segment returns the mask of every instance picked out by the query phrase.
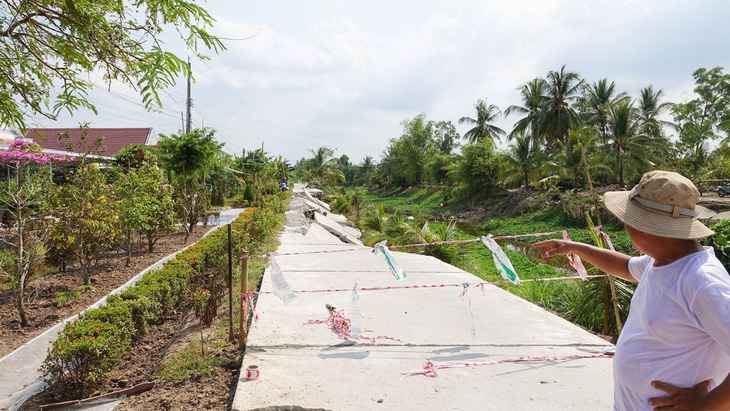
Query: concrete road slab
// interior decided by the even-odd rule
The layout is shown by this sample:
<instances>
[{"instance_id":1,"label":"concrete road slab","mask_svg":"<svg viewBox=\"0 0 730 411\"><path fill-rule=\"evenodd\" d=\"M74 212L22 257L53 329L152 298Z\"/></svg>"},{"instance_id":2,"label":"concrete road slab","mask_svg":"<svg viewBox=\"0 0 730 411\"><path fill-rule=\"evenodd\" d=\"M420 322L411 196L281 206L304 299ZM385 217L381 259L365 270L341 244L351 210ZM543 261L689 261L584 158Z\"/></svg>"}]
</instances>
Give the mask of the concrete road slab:
<instances>
[{"instance_id":1,"label":"concrete road slab","mask_svg":"<svg viewBox=\"0 0 730 411\"><path fill-rule=\"evenodd\" d=\"M464 285L482 282L478 278L432 257L395 251L395 257L409 277L398 283L390 272L382 255L373 254L371 248L332 243L290 232L281 234L279 253L329 251L321 254L279 255L277 260L291 289L308 291L343 289L348 291L298 293L294 301L286 305L272 294L260 294L257 303L258 322L253 323L232 410L244 410L285 405L336 410L359 409L437 410L447 409L504 410L611 409L613 397L612 360L604 358L579 359L556 362L521 362L439 370L436 379L420 375L403 378L402 373L423 368L427 360L439 363L495 361L525 356L563 356L605 352L614 348L610 343L543 309L494 286L472 288L462 297ZM363 333L367 337L387 336L401 340L345 341L325 324L303 325L312 320L326 320L329 314L325 304L351 311L352 289L356 282L359 287L392 287L375 291L359 291ZM245 379L245 367L252 364L260 366L261 377L253 382ZM264 276L261 292L273 291L269 271ZM402 289L393 287L450 284L446 287Z\"/></svg>"}]
</instances>

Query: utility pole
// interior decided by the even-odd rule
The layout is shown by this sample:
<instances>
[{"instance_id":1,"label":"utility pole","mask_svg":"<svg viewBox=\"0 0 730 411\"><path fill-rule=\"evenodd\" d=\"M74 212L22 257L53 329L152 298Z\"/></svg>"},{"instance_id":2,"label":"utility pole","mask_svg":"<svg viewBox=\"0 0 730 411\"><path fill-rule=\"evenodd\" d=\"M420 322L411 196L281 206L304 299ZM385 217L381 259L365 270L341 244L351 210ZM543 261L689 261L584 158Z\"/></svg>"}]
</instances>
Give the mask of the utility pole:
<instances>
[{"instance_id":1,"label":"utility pole","mask_svg":"<svg viewBox=\"0 0 730 411\"><path fill-rule=\"evenodd\" d=\"M191 108L192 104L191 93L191 71L190 58L188 58L188 68L187 91L187 102L186 106L187 114L185 129L185 133L188 134L191 132Z\"/></svg>"}]
</instances>

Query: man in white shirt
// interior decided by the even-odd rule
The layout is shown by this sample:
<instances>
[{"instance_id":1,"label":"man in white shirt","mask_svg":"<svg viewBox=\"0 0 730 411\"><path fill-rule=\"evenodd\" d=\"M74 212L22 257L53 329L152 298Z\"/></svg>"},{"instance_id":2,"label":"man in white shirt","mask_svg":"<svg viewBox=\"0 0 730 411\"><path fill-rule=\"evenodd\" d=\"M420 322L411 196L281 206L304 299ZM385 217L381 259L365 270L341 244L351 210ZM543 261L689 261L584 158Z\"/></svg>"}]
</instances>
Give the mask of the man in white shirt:
<instances>
[{"instance_id":1,"label":"man in white shirt","mask_svg":"<svg viewBox=\"0 0 730 411\"><path fill-rule=\"evenodd\" d=\"M561 240L548 240L533 245L540 248L543 259L548 260L554 256L575 253L606 273L639 283L632 299L629 317L618 340L614 362L614 409L619 410L665 409L670 410L730 410L730 276L710 248L704 248L695 240L714 234L696 219L695 207L700 194L691 181L677 173L662 171L652 171L644 175L638 185L629 192L607 192L604 197L606 206L624 224L635 248L645 255L640 257L630 257L621 253L584 244Z\"/></svg>"}]
</instances>

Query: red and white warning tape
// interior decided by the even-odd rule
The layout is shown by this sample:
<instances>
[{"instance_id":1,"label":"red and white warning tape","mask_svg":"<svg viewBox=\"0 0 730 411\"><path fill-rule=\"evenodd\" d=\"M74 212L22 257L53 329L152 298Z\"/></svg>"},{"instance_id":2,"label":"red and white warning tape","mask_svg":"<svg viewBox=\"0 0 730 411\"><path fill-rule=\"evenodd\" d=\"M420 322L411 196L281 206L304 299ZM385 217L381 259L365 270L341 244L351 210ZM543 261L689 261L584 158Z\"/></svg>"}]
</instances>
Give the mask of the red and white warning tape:
<instances>
[{"instance_id":1,"label":"red and white warning tape","mask_svg":"<svg viewBox=\"0 0 730 411\"><path fill-rule=\"evenodd\" d=\"M481 362L461 362L436 364L428 360L422 369L401 373L405 376L422 375L434 378L438 376L437 369L458 368L500 364L504 363L523 362L554 361L561 361L588 358L614 358L611 354L598 353L594 354L559 356L524 356L515 358L500 360Z\"/></svg>"}]
</instances>

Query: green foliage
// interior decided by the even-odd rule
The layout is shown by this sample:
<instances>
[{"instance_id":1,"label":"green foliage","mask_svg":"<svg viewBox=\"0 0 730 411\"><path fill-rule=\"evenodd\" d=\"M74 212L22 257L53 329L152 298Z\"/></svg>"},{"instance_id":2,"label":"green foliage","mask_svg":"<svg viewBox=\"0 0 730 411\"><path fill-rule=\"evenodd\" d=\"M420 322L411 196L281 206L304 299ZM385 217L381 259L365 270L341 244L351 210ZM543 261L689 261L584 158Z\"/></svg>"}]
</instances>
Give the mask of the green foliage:
<instances>
[{"instance_id":1,"label":"green foliage","mask_svg":"<svg viewBox=\"0 0 730 411\"><path fill-rule=\"evenodd\" d=\"M457 158L457 156L437 153L430 157L425 165L426 181L430 183L441 184L447 184L451 182L448 174Z\"/></svg>"},{"instance_id":2,"label":"green foliage","mask_svg":"<svg viewBox=\"0 0 730 411\"><path fill-rule=\"evenodd\" d=\"M440 204L447 195L443 189L434 190L430 190L423 188L406 190L392 195L383 195L373 192L366 192L364 204L376 204L381 205L387 210L393 210L398 209L402 210L408 214L429 213L439 209Z\"/></svg>"},{"instance_id":3,"label":"green foliage","mask_svg":"<svg viewBox=\"0 0 730 411\"><path fill-rule=\"evenodd\" d=\"M309 150L313 157L307 160L301 165L302 169L302 178L310 183L319 187L323 187L334 184L337 182L346 183L346 178L340 167L341 164L338 158L333 157L334 152L331 148L320 147L315 150Z\"/></svg>"},{"instance_id":4,"label":"green foliage","mask_svg":"<svg viewBox=\"0 0 730 411\"><path fill-rule=\"evenodd\" d=\"M151 163L154 164L159 160L159 152L156 147L137 144L130 144L121 149L114 157L117 161L118 164L126 170L143 167Z\"/></svg>"},{"instance_id":5,"label":"green foliage","mask_svg":"<svg viewBox=\"0 0 730 411\"><path fill-rule=\"evenodd\" d=\"M730 219L724 219L715 224L710 227L716 233L707 239L703 240L703 243L710 245L714 248L717 256L726 267L730 267L730 242L728 241L730 238Z\"/></svg>"},{"instance_id":6,"label":"green foliage","mask_svg":"<svg viewBox=\"0 0 730 411\"><path fill-rule=\"evenodd\" d=\"M730 74L725 74L722 67L716 67L711 69L699 68L693 74L696 84L695 91L697 98L673 106L672 112L680 130L680 143L690 150L703 145L708 141L717 138L723 130L726 134L730 129Z\"/></svg>"},{"instance_id":7,"label":"green foliage","mask_svg":"<svg viewBox=\"0 0 730 411\"><path fill-rule=\"evenodd\" d=\"M53 119L62 110L72 112L85 107L95 112L94 106L87 98L87 93L93 86L88 80L86 74L93 71L104 72L104 79L119 81L138 90L147 109L160 107L159 91L175 84L178 79L188 74L188 66L183 59L163 47L171 28L196 55L200 45L215 52L225 49L223 43L205 30L215 21L205 9L193 2L160 1L144 0L132 2L101 0L91 2L26 0L21 2L1 2L0 15L5 16L0 33L0 51L4 57L0 61L5 80L0 87L0 119L3 124L11 124L23 129L26 114L38 114ZM56 94L51 101L51 89Z\"/></svg>"},{"instance_id":8,"label":"green foliage","mask_svg":"<svg viewBox=\"0 0 730 411\"><path fill-rule=\"evenodd\" d=\"M492 189L496 187L499 175L498 162L495 153L494 143L489 139L485 139L480 142L468 145L462 148L463 157L457 161L455 167L450 173L450 177L460 183L460 190L457 190L454 196L457 200L464 201L468 198L475 196L486 197Z\"/></svg>"},{"instance_id":9,"label":"green foliage","mask_svg":"<svg viewBox=\"0 0 730 411\"><path fill-rule=\"evenodd\" d=\"M147 332L149 325L162 321L189 298L193 285L218 273L227 272L227 230L216 230L166 263L163 268L148 273L132 287L117 295L108 296L106 306L85 312L78 321L68 324L48 351L42 370L50 383L61 389L71 386L92 392L102 384L119 361L123 352L136 340ZM273 213L283 210L283 194L262 199L262 209L248 209L232 223L233 245L233 255L239 255L242 249L251 250L257 249L282 223ZM219 305L220 295L210 292L205 308Z\"/></svg>"},{"instance_id":10,"label":"green foliage","mask_svg":"<svg viewBox=\"0 0 730 411\"><path fill-rule=\"evenodd\" d=\"M496 105L488 104L486 100L478 99L475 107L477 114L476 119L466 116L459 118L459 124L465 123L475 126L464 134L464 138L473 143L479 143L488 140L494 144L494 140L506 135L505 131L491 123L498 118L502 114L500 110Z\"/></svg>"},{"instance_id":11,"label":"green foliage","mask_svg":"<svg viewBox=\"0 0 730 411\"><path fill-rule=\"evenodd\" d=\"M220 150L223 145L214 139L215 130L206 127L202 129L195 129L186 134L181 132L169 136L161 135L158 146L162 154L161 159L166 168L175 174L175 186L177 193L180 216L186 231L186 238L188 237L192 228L208 209L208 190L205 184L205 178L208 168L212 167L220 156Z\"/></svg>"},{"instance_id":12,"label":"green foliage","mask_svg":"<svg viewBox=\"0 0 730 411\"><path fill-rule=\"evenodd\" d=\"M204 288L198 288L193 294L193 305L197 316L203 315L202 314L205 306L210 297L210 291Z\"/></svg>"},{"instance_id":13,"label":"green foliage","mask_svg":"<svg viewBox=\"0 0 730 411\"><path fill-rule=\"evenodd\" d=\"M201 356L199 351L194 347L198 340L194 341L184 349L165 362L156 377L171 380L184 380L196 375L211 376L217 371L217 367L223 363L223 357L212 354Z\"/></svg>"},{"instance_id":14,"label":"green foliage","mask_svg":"<svg viewBox=\"0 0 730 411\"><path fill-rule=\"evenodd\" d=\"M152 252L154 245L161 236L175 230L176 219L174 212L175 204L171 186L167 183L163 172L155 163L143 162L136 167L120 173L117 178L117 183L114 189L117 199L117 209L119 213L119 229L123 233L129 260L134 233L138 232L146 235L148 246L148 252Z\"/></svg>"},{"instance_id":15,"label":"green foliage","mask_svg":"<svg viewBox=\"0 0 730 411\"><path fill-rule=\"evenodd\" d=\"M70 291L63 291L57 292L56 303L57 307L62 307L71 300L78 301L82 291L77 288Z\"/></svg>"},{"instance_id":16,"label":"green foliage","mask_svg":"<svg viewBox=\"0 0 730 411\"><path fill-rule=\"evenodd\" d=\"M64 255L76 255L80 268L80 273L85 285L89 285L89 269L103 250L116 246L121 235L120 228L118 224L117 199L114 193L114 186L105 183L105 178L96 164L81 164L72 175L69 184L58 186L51 201L53 216L57 218L57 222L52 232L51 243L53 248Z\"/></svg>"},{"instance_id":17,"label":"green foliage","mask_svg":"<svg viewBox=\"0 0 730 411\"><path fill-rule=\"evenodd\" d=\"M437 143L434 138L434 130L435 122L426 120L425 114L421 114L410 120L406 120L401 123L403 127L403 134L398 138L391 139L383 160L380 165L379 172L385 182L386 179L390 186L401 187L413 186L421 184L425 176L425 165L429 159L436 151Z\"/></svg>"},{"instance_id":18,"label":"green foliage","mask_svg":"<svg viewBox=\"0 0 730 411\"><path fill-rule=\"evenodd\" d=\"M90 286L81 286L65 292L61 291L57 293L56 302L58 307L62 307L71 300L78 301L83 291L88 289L92 292L96 293L97 291L96 289Z\"/></svg>"},{"instance_id":19,"label":"green foliage","mask_svg":"<svg viewBox=\"0 0 730 411\"><path fill-rule=\"evenodd\" d=\"M90 319L69 322L59 334L58 338L48 350L48 354L41 368L43 372L50 380L55 382L58 389L74 386L80 388L87 394L93 391L97 385L104 382L113 368L119 361L123 352L131 344L130 334L126 333L124 328L100 320Z\"/></svg>"}]
</instances>

